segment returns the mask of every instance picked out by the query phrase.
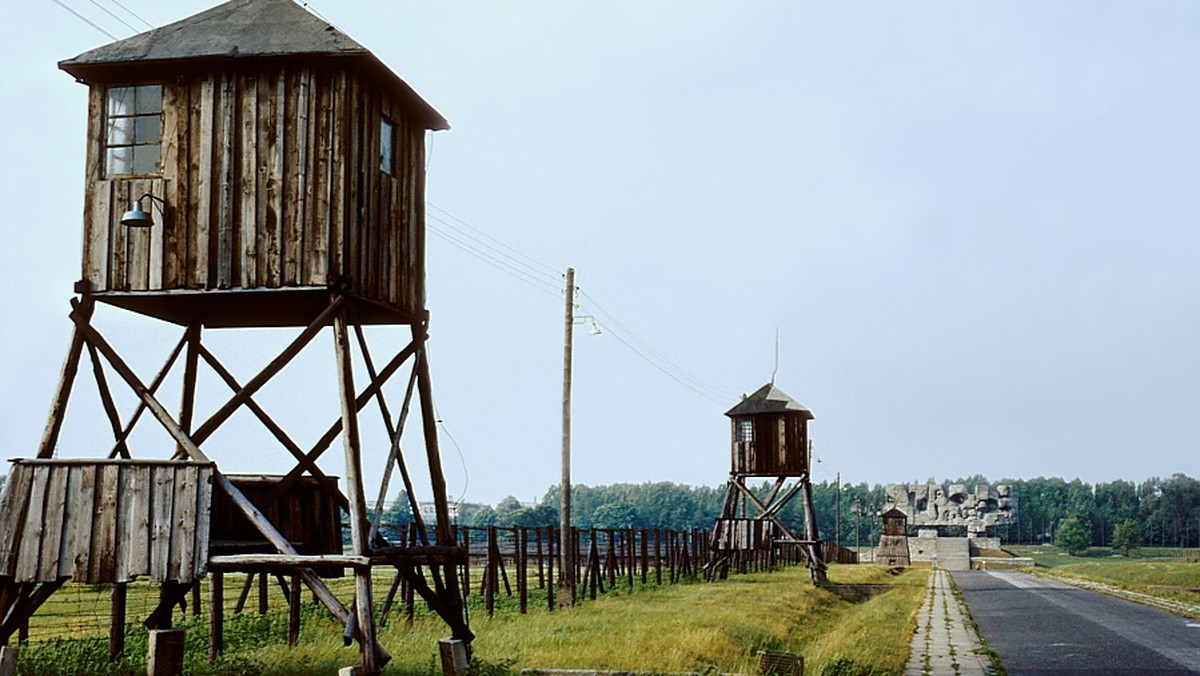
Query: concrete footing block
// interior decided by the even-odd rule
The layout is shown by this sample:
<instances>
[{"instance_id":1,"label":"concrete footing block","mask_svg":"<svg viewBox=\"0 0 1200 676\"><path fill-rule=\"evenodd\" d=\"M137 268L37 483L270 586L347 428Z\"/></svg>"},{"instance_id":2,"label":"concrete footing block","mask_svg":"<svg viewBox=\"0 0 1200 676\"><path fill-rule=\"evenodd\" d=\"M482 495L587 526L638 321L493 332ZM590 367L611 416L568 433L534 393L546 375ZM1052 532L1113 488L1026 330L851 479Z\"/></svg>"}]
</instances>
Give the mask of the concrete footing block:
<instances>
[{"instance_id":1,"label":"concrete footing block","mask_svg":"<svg viewBox=\"0 0 1200 676\"><path fill-rule=\"evenodd\" d=\"M468 660L466 644L461 640L448 638L439 640L439 647L443 671L443 676L463 676L467 670Z\"/></svg>"},{"instance_id":2,"label":"concrete footing block","mask_svg":"<svg viewBox=\"0 0 1200 676\"><path fill-rule=\"evenodd\" d=\"M182 673L184 657L184 639L185 633L183 629L172 628L151 630L149 636L147 662L147 676L176 676Z\"/></svg>"},{"instance_id":3,"label":"concrete footing block","mask_svg":"<svg viewBox=\"0 0 1200 676\"><path fill-rule=\"evenodd\" d=\"M338 676L358 676L358 667L354 666L342 667L338 672Z\"/></svg>"},{"instance_id":4,"label":"concrete footing block","mask_svg":"<svg viewBox=\"0 0 1200 676\"><path fill-rule=\"evenodd\" d=\"M15 676L19 649L12 646L0 646L0 676Z\"/></svg>"}]
</instances>

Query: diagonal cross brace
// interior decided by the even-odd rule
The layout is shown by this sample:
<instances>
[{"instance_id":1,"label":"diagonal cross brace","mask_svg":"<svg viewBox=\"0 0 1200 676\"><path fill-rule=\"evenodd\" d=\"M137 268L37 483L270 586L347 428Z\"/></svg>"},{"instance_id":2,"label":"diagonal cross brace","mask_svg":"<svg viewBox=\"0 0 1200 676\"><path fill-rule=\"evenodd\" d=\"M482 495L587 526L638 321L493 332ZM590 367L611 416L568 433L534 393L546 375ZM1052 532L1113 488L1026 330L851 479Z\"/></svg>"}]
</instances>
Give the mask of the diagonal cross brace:
<instances>
[{"instance_id":1,"label":"diagonal cross brace","mask_svg":"<svg viewBox=\"0 0 1200 676\"><path fill-rule=\"evenodd\" d=\"M86 317L73 311L70 316L82 338L97 349L109 362L165 429L193 460L211 462L192 437L187 434L115 351L89 323ZM214 482L223 490L250 521L276 549L278 553L296 555L296 551L289 542L244 495L219 471L214 473ZM325 585L311 568L303 568L296 571L318 598L342 624L349 620L349 613L337 598Z\"/></svg>"}]
</instances>

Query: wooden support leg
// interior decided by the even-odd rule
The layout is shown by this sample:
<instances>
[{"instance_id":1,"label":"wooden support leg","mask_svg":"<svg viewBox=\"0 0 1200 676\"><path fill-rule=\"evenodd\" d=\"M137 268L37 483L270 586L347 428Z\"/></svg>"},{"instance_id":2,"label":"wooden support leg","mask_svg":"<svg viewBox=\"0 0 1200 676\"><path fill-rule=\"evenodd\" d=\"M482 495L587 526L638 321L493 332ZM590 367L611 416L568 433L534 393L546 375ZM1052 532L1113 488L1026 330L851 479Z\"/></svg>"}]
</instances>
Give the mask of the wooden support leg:
<instances>
[{"instance_id":1,"label":"wooden support leg","mask_svg":"<svg viewBox=\"0 0 1200 676\"><path fill-rule=\"evenodd\" d=\"M291 582L288 595L288 624L287 645L294 646L298 643L300 628L300 607L301 597L299 580L297 576L293 576Z\"/></svg>"},{"instance_id":2,"label":"wooden support leg","mask_svg":"<svg viewBox=\"0 0 1200 676\"><path fill-rule=\"evenodd\" d=\"M127 595L127 585L123 583L117 583L112 586L112 590L109 641L109 661L115 661L119 659L125 648L126 603Z\"/></svg>"},{"instance_id":3,"label":"wooden support leg","mask_svg":"<svg viewBox=\"0 0 1200 676\"><path fill-rule=\"evenodd\" d=\"M209 590L210 594L208 649L208 656L210 661L215 661L223 651L224 593L224 574L220 572L213 572L210 576Z\"/></svg>"},{"instance_id":4,"label":"wooden support leg","mask_svg":"<svg viewBox=\"0 0 1200 676\"><path fill-rule=\"evenodd\" d=\"M371 552L361 469L360 443L349 341L345 312L339 312L334 318L334 334L335 352L340 375L343 441L345 460L345 473L353 553L362 556L369 556ZM377 674L381 668L376 642L372 600L370 567L355 569L355 595L354 612L357 622L357 637L360 644L362 660L361 674Z\"/></svg>"},{"instance_id":5,"label":"wooden support leg","mask_svg":"<svg viewBox=\"0 0 1200 676\"><path fill-rule=\"evenodd\" d=\"M47 424L44 430L37 455L38 458L52 458L54 452L74 380L77 374L79 362L85 342L83 332L77 326L73 331L69 350L61 371L57 390L52 400ZM90 321L94 306L89 296L84 296L83 302L79 303L73 301L71 305L76 306L72 313L78 314L84 322Z\"/></svg>"},{"instance_id":6,"label":"wooden support leg","mask_svg":"<svg viewBox=\"0 0 1200 676\"><path fill-rule=\"evenodd\" d=\"M247 573L237 602L235 606L234 613L238 614L242 613L249 596L250 592L253 588L254 579L256 574L252 572Z\"/></svg>"},{"instance_id":7,"label":"wooden support leg","mask_svg":"<svg viewBox=\"0 0 1200 676\"><path fill-rule=\"evenodd\" d=\"M258 585L257 589L258 595L258 615L265 615L269 609L268 591L269 587L268 575L264 572L258 573Z\"/></svg>"}]
</instances>

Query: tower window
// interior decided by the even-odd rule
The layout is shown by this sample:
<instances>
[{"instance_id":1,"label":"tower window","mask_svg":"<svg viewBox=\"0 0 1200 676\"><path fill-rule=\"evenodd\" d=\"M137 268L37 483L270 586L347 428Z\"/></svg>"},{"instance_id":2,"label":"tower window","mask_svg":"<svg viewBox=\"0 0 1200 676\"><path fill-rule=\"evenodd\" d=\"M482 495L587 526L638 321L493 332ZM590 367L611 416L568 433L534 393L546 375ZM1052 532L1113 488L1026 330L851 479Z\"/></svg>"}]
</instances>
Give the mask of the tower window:
<instances>
[{"instance_id":1,"label":"tower window","mask_svg":"<svg viewBox=\"0 0 1200 676\"><path fill-rule=\"evenodd\" d=\"M162 99L162 89L160 85L127 86L108 88L106 106L106 175L151 174L161 173Z\"/></svg>"},{"instance_id":2,"label":"tower window","mask_svg":"<svg viewBox=\"0 0 1200 676\"><path fill-rule=\"evenodd\" d=\"M736 421L736 435L735 440L739 442L750 442L754 441L754 421L750 418L743 418Z\"/></svg>"},{"instance_id":3,"label":"tower window","mask_svg":"<svg viewBox=\"0 0 1200 676\"><path fill-rule=\"evenodd\" d=\"M394 175L394 168L395 166L393 149L394 145L394 125L385 118L381 118L380 131L379 154L379 166L380 170L389 175Z\"/></svg>"}]
</instances>

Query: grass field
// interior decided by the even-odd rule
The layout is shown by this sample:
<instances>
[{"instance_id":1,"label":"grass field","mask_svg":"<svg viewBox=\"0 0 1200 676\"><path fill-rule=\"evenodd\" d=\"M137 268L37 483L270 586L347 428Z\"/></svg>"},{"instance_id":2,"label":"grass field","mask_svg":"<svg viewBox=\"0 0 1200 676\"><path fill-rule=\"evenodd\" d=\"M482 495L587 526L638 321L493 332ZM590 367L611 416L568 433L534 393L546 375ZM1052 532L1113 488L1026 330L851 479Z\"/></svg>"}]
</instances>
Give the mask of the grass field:
<instances>
[{"instance_id":1,"label":"grass field","mask_svg":"<svg viewBox=\"0 0 1200 676\"><path fill-rule=\"evenodd\" d=\"M829 590L812 588L804 568L795 567L776 572L733 576L722 582L622 588L565 613L546 612L544 593L531 597L529 615L519 615L515 598L499 597L494 618L485 617L480 596L470 596L471 625L475 633L476 676L491 676L530 667L755 673L755 651L770 650L802 654L809 674L902 674L928 568L913 568L896 577L875 566L831 566L830 581L841 584L887 584L893 590L854 604ZM187 674L327 674L358 662L357 647L342 647L341 627L319 606L305 604L300 645L285 646L286 614L276 590L272 600L275 608L262 617L255 612L226 616L226 659L210 665L205 658L206 617L186 615L188 650ZM105 665L108 595L101 589L70 585L55 595L31 625L32 644L22 650L20 674L86 673L139 674L144 672L145 631L131 628L127 660ZM393 657L384 673L422 676L440 674L435 641L448 633L444 624L420 609L411 625L393 613L379 637ZM132 585L129 595L130 619L144 617L135 607L148 608L157 591L147 585ZM236 600L238 585L231 575L226 583L229 610ZM380 577L375 588L386 591L387 579Z\"/></svg>"},{"instance_id":2,"label":"grass field","mask_svg":"<svg viewBox=\"0 0 1200 676\"><path fill-rule=\"evenodd\" d=\"M1009 551L1019 556L1031 556L1037 564L1036 573L1054 577L1082 579L1096 581L1127 590L1160 598L1200 604L1200 562L1181 557L1179 549L1141 549L1132 557L1114 556L1108 548L1094 548L1084 556L1070 556L1052 546L1010 547Z\"/></svg>"}]
</instances>

